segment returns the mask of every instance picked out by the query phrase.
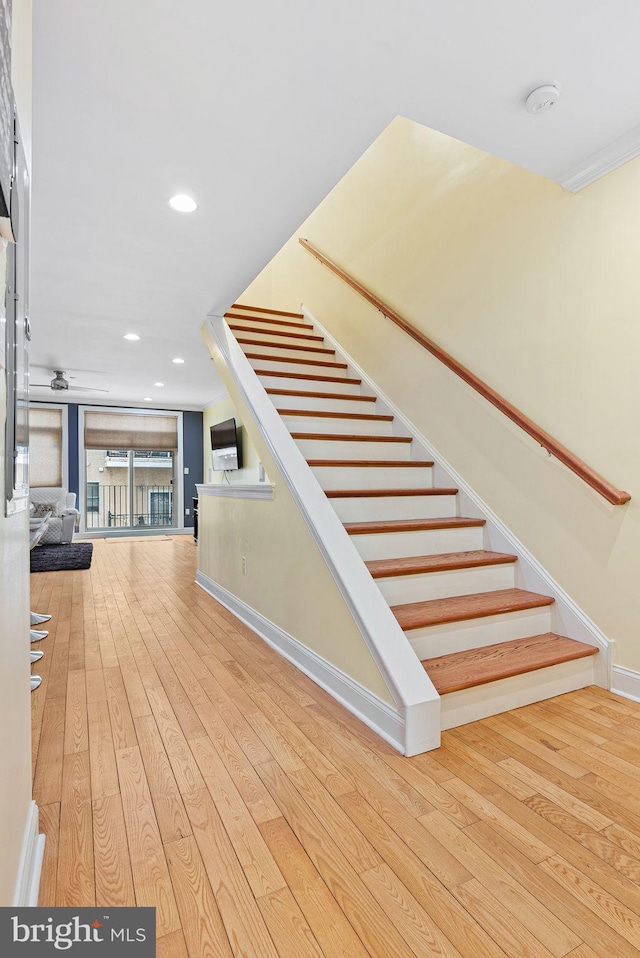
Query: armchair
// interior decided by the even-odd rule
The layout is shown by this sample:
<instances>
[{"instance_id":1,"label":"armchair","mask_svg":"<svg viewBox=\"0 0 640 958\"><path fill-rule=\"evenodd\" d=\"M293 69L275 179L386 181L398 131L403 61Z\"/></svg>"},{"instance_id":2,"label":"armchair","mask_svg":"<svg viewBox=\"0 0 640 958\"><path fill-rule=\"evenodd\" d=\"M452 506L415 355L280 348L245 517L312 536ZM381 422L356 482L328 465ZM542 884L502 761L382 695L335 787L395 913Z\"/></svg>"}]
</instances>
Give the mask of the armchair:
<instances>
[{"instance_id":1,"label":"armchair","mask_svg":"<svg viewBox=\"0 0 640 958\"><path fill-rule=\"evenodd\" d=\"M69 493L66 489L51 487L32 488L29 495L30 511L30 528L33 533L44 519L34 514L39 511L46 512L53 512L47 523L46 529L39 540L40 545L51 544L71 543L74 529L81 515L75 507L76 493Z\"/></svg>"}]
</instances>

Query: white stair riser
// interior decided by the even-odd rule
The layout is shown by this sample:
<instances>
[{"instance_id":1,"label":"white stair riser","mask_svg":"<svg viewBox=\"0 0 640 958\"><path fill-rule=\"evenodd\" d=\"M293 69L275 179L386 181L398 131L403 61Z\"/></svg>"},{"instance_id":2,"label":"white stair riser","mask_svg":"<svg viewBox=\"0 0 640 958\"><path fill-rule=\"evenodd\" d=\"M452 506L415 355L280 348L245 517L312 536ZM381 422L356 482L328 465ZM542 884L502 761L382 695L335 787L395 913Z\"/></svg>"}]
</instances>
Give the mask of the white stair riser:
<instances>
[{"instance_id":1,"label":"white stair riser","mask_svg":"<svg viewBox=\"0 0 640 958\"><path fill-rule=\"evenodd\" d=\"M239 334L239 344L245 353L256 353L274 359L283 360L292 359L315 360L330 362L337 362L342 361L332 352L316 352L315 348L322 348L322 344L310 344L314 349L304 349L301 344L296 344L296 348L290 349L284 349L279 345L265 342L255 343L242 342L243 338L254 340L252 334Z\"/></svg>"},{"instance_id":2,"label":"white stair riser","mask_svg":"<svg viewBox=\"0 0 640 958\"><path fill-rule=\"evenodd\" d=\"M311 328L303 329L281 326L248 320L234 320L228 320L233 336L244 338L257 338L274 343L303 344L322 346L324 341L301 338L302 337L320 335Z\"/></svg>"},{"instance_id":3,"label":"white stair riser","mask_svg":"<svg viewBox=\"0 0 640 958\"><path fill-rule=\"evenodd\" d=\"M295 390L299 389L310 390L316 389L325 392L359 395L361 391L361 386L359 382L331 382L324 380L307 379L284 376L271 376L267 374L258 376L260 382L266 387ZM322 367L317 367L312 374L307 373L307 375L322 376L335 376L338 374L325 370L324 373ZM250 361L254 369L270 369L270 363L264 366L257 362ZM288 373L299 372L292 367L284 371Z\"/></svg>"},{"instance_id":4,"label":"white stair riser","mask_svg":"<svg viewBox=\"0 0 640 958\"><path fill-rule=\"evenodd\" d=\"M381 520L435 518L449 517L456 515L456 495L431 495L428 496L366 497L360 498L331 498L330 502L340 519L344 522L373 521Z\"/></svg>"},{"instance_id":5,"label":"white stair riser","mask_svg":"<svg viewBox=\"0 0 640 958\"><path fill-rule=\"evenodd\" d=\"M313 410L344 413L376 414L376 403L344 399L334 399L323 397L288 396L279 394L270 394L270 398L278 410L292 409L303 410ZM326 392L325 388L320 384L319 392Z\"/></svg>"},{"instance_id":6,"label":"white stair riser","mask_svg":"<svg viewBox=\"0 0 640 958\"><path fill-rule=\"evenodd\" d=\"M397 576L376 579L376 584L389 604L394 605L512 588L514 587L514 563L486 566L432 573Z\"/></svg>"},{"instance_id":7,"label":"white stair riser","mask_svg":"<svg viewBox=\"0 0 640 958\"><path fill-rule=\"evenodd\" d=\"M295 441L306 459L356 459L368 460L385 459L397 461L409 461L411 453L411 443L401 443L365 442L357 440L301 439ZM315 432L325 433L329 430L318 428Z\"/></svg>"},{"instance_id":8,"label":"white stair riser","mask_svg":"<svg viewBox=\"0 0 640 958\"><path fill-rule=\"evenodd\" d=\"M354 435L369 435L392 436L392 422L384 421L319 417L288 416L284 415L283 420L290 432L324 432Z\"/></svg>"},{"instance_id":9,"label":"white stair riser","mask_svg":"<svg viewBox=\"0 0 640 958\"><path fill-rule=\"evenodd\" d=\"M536 609L530 609L432 626L405 632L419 659L423 659L538 635L551 631L551 620L550 605Z\"/></svg>"},{"instance_id":10,"label":"white stair riser","mask_svg":"<svg viewBox=\"0 0 640 958\"><path fill-rule=\"evenodd\" d=\"M441 697L441 730L453 728L475 721L592 685L595 681L594 666L600 656L596 655L548 667L472 688L446 694Z\"/></svg>"},{"instance_id":11,"label":"white stair riser","mask_svg":"<svg viewBox=\"0 0 640 958\"><path fill-rule=\"evenodd\" d=\"M483 548L483 527L466 527L464 528L442 529L411 532L377 533L351 536L353 542L362 558L366 560L377 559L410 557L420 555L431 555L450 552L478 550Z\"/></svg>"},{"instance_id":12,"label":"white stair riser","mask_svg":"<svg viewBox=\"0 0 640 958\"><path fill-rule=\"evenodd\" d=\"M433 469L429 466L404 468L379 466L358 468L357 466L341 467L324 466L318 467L313 466L312 470L324 490L338 489L384 489L391 488L404 489L420 487L431 488L433 484Z\"/></svg>"},{"instance_id":13,"label":"white stair riser","mask_svg":"<svg viewBox=\"0 0 640 958\"><path fill-rule=\"evenodd\" d=\"M288 373L313 375L320 376L340 377L341 378L348 377L348 373L346 369L322 365L318 366L307 363L289 363L269 357L265 358L250 358L249 361L254 370L270 370ZM262 350L257 351L262 355Z\"/></svg>"}]
</instances>

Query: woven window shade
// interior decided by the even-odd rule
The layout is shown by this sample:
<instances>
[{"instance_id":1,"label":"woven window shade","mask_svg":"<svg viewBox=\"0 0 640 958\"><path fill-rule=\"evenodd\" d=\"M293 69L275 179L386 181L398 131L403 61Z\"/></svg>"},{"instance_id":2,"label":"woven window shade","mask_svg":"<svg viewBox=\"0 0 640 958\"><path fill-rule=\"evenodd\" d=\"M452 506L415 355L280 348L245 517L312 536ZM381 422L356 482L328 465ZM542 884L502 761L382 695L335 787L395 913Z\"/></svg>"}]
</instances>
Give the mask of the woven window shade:
<instances>
[{"instance_id":1,"label":"woven window shade","mask_svg":"<svg viewBox=\"0 0 640 958\"><path fill-rule=\"evenodd\" d=\"M177 431L177 416L143 415L100 412L87 412L85 413L84 440L86 449L119 450L176 451L178 446Z\"/></svg>"},{"instance_id":2,"label":"woven window shade","mask_svg":"<svg viewBox=\"0 0 640 958\"><path fill-rule=\"evenodd\" d=\"M62 410L42 408L33 405L29 409L29 472L30 484L31 488L48 487L62 487Z\"/></svg>"}]
</instances>

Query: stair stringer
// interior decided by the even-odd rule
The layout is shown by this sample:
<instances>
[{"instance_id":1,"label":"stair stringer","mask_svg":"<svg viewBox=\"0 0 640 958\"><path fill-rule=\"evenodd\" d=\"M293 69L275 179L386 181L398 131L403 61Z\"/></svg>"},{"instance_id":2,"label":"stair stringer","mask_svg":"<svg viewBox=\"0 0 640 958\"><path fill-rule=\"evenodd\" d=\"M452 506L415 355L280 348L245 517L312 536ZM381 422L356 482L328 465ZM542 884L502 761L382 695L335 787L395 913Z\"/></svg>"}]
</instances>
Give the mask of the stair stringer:
<instances>
[{"instance_id":1,"label":"stair stringer","mask_svg":"<svg viewBox=\"0 0 640 958\"><path fill-rule=\"evenodd\" d=\"M358 710L348 698L341 698L325 677L336 668L318 656L302 656L298 660L280 644L273 641L267 630L257 629L267 641L283 653L404 755L412 755L436 748L440 742L440 698L354 545L251 365L222 316L210 313L202 328L203 336L219 371L230 378L287 487L392 697L397 718L395 734L389 734L389 722L384 726L375 723L367 712ZM345 675L345 687L353 680Z\"/></svg>"},{"instance_id":2,"label":"stair stringer","mask_svg":"<svg viewBox=\"0 0 640 958\"><path fill-rule=\"evenodd\" d=\"M304 304L300 304L302 313L336 350L336 355L346 362L357 377L362 378L363 392L365 388L377 396L376 412L393 414L397 434L410 435L423 449L426 456L434 461L434 486L457 486L460 515L487 520L484 529L484 548L492 551L515 553L519 560L516 564L516 587L552 596L555 600L551 613L551 627L554 632L599 648L600 655L594 656L595 683L608 690L612 687L613 641L607 637L469 485L463 478L381 389Z\"/></svg>"}]
</instances>

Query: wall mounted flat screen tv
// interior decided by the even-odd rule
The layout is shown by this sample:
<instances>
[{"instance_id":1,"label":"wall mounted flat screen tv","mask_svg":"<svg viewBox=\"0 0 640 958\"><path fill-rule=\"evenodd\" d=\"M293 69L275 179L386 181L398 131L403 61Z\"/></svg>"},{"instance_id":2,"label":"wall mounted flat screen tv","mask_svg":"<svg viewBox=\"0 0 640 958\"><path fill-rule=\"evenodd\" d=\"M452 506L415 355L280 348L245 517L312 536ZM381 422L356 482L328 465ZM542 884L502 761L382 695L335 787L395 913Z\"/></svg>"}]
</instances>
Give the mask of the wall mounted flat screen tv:
<instances>
[{"instance_id":1,"label":"wall mounted flat screen tv","mask_svg":"<svg viewBox=\"0 0 640 958\"><path fill-rule=\"evenodd\" d=\"M217 470L233 470L242 468L242 452L239 432L233 418L214 425L210 427L212 455L212 469Z\"/></svg>"}]
</instances>

